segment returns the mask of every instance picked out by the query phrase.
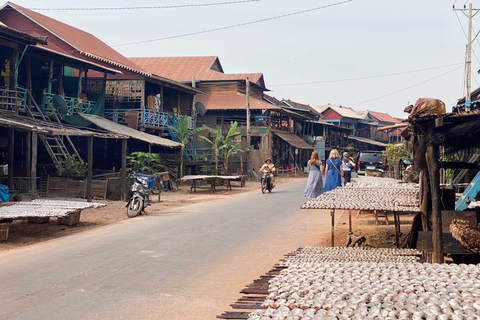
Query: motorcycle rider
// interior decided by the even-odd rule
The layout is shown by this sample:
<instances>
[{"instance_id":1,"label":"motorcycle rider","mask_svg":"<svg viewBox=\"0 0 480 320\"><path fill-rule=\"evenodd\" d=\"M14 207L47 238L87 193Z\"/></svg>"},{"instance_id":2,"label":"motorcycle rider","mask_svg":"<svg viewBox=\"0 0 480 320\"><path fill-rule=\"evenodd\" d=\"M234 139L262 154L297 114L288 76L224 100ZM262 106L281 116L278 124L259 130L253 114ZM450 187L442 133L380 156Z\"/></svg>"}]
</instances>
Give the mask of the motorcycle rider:
<instances>
[{"instance_id":1,"label":"motorcycle rider","mask_svg":"<svg viewBox=\"0 0 480 320\"><path fill-rule=\"evenodd\" d=\"M276 186L273 184L274 180L274 176L273 174L275 171L275 167L270 158L266 158L265 162L260 169L260 172L264 173L262 171L266 169L269 170L270 179L270 183L273 189Z\"/></svg>"}]
</instances>

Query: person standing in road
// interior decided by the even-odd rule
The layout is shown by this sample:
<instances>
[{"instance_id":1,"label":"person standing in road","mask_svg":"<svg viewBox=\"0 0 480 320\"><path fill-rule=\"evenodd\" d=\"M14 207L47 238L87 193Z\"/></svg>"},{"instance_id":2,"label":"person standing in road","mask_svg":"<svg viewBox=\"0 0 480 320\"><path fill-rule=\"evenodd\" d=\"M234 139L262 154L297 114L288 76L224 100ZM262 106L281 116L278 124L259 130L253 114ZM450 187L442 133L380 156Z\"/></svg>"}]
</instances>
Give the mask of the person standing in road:
<instances>
[{"instance_id":1,"label":"person standing in road","mask_svg":"<svg viewBox=\"0 0 480 320\"><path fill-rule=\"evenodd\" d=\"M309 172L306 188L303 196L309 198L315 198L319 196L323 191L323 181L322 174L324 169L321 160L319 160L319 156L317 152L313 151L310 159L307 164L307 168Z\"/></svg>"},{"instance_id":2,"label":"person standing in road","mask_svg":"<svg viewBox=\"0 0 480 320\"><path fill-rule=\"evenodd\" d=\"M346 152L344 152L343 154L342 169L343 167L344 179L343 178L344 185L345 185L351 181L351 173L354 167L355 167L355 163L353 162L353 158Z\"/></svg>"},{"instance_id":3,"label":"person standing in road","mask_svg":"<svg viewBox=\"0 0 480 320\"><path fill-rule=\"evenodd\" d=\"M325 168L326 174L325 185L323 191L324 192L330 191L336 188L341 186L343 174L342 159L341 161L339 152L334 148L330 153L329 158L326 162L326 170Z\"/></svg>"}]
</instances>

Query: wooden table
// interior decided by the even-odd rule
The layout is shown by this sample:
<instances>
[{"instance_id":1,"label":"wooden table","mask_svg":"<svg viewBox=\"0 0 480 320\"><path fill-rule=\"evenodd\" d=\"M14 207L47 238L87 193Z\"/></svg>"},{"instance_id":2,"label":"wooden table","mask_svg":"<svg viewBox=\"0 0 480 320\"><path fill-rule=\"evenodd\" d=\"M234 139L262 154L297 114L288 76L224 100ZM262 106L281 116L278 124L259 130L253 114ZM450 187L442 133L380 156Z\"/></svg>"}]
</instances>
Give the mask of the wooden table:
<instances>
[{"instance_id":1,"label":"wooden table","mask_svg":"<svg viewBox=\"0 0 480 320\"><path fill-rule=\"evenodd\" d=\"M182 181L192 181L192 185L190 191L191 192L196 192L198 185L197 187L197 182L200 181L207 181L210 185L209 190L213 193L215 192L216 188L216 181L226 181L226 186L227 190L231 190L231 181L238 181L238 179L241 179L241 176L232 176L210 175L188 175L181 178Z\"/></svg>"}]
</instances>

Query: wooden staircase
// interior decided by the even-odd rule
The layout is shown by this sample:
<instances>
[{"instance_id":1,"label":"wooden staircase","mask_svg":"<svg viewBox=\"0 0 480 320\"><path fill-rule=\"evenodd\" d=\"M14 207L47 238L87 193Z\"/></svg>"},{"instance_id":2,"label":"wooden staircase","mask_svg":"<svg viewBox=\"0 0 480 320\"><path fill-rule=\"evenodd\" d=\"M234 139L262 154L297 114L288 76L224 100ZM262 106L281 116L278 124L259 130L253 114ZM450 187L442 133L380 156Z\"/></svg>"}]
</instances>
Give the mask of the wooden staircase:
<instances>
[{"instance_id":1,"label":"wooden staircase","mask_svg":"<svg viewBox=\"0 0 480 320\"><path fill-rule=\"evenodd\" d=\"M57 135L51 135L39 134L40 139L44 145L49 155L56 166L61 175L63 165L72 155L65 144L64 140L66 140L70 146L71 149L78 159L83 163L83 161L69 136ZM26 111L28 115L34 119L49 122L56 122L61 123L58 115L48 99L44 93L45 100L50 112L48 114L45 109L38 105L29 91L27 92L31 100L36 109L35 111L28 105L26 105Z\"/></svg>"}]
</instances>

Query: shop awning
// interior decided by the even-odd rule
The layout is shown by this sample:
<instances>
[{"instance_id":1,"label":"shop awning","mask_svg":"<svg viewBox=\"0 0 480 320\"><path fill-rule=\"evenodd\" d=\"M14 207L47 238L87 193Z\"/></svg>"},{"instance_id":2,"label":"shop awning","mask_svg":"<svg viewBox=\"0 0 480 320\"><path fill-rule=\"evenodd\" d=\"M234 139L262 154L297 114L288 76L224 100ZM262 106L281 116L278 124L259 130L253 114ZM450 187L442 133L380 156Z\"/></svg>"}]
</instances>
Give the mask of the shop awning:
<instances>
[{"instance_id":1,"label":"shop awning","mask_svg":"<svg viewBox=\"0 0 480 320\"><path fill-rule=\"evenodd\" d=\"M128 136L134 139L140 140L152 144L159 145L167 147L181 147L182 144L174 141L150 134L136 130L132 128L114 122L102 117L94 115L84 114L80 114L83 118L91 122L97 126L108 131L119 134Z\"/></svg>"},{"instance_id":2,"label":"shop awning","mask_svg":"<svg viewBox=\"0 0 480 320\"><path fill-rule=\"evenodd\" d=\"M386 147L387 145L387 144L382 142L366 138L354 136L348 136L348 139L354 140L368 144L382 147Z\"/></svg>"},{"instance_id":3,"label":"shop awning","mask_svg":"<svg viewBox=\"0 0 480 320\"><path fill-rule=\"evenodd\" d=\"M298 149L312 149L314 148L296 135L289 133L284 132L274 131L275 134L283 140L288 143L294 147Z\"/></svg>"}]
</instances>

